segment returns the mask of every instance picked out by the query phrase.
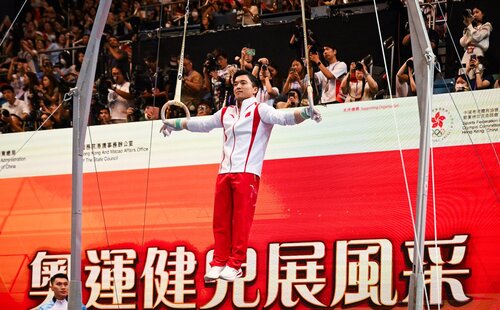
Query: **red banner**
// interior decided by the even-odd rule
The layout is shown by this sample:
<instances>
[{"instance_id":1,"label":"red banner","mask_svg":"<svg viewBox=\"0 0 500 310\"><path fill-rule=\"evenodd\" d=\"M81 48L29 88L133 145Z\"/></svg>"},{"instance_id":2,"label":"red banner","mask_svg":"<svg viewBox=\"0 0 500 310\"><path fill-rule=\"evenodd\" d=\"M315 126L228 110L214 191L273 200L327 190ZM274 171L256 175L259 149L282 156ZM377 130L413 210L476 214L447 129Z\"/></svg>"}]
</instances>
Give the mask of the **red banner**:
<instances>
[{"instance_id":1,"label":"red banner","mask_svg":"<svg viewBox=\"0 0 500 310\"><path fill-rule=\"evenodd\" d=\"M212 203L217 165L205 165L85 174L83 222L83 301L90 309L237 308L376 308L381 306L406 308L413 247L412 218L399 151L271 160L265 162L244 277L231 284L223 281L206 285L203 280L213 243L212 228ZM430 190L424 266L430 304L444 308L483 309L500 309L500 288L493 283L500 277L498 240L500 236L500 212L498 201L499 171L493 150L498 144L434 148L434 176L436 221L433 214L432 186ZM48 279L54 271L67 272L69 258L71 189L69 175L0 179L1 211L2 279L0 297L4 309L27 309L39 305L49 296ZM411 204L415 205L418 151L403 151Z\"/></svg>"}]
</instances>

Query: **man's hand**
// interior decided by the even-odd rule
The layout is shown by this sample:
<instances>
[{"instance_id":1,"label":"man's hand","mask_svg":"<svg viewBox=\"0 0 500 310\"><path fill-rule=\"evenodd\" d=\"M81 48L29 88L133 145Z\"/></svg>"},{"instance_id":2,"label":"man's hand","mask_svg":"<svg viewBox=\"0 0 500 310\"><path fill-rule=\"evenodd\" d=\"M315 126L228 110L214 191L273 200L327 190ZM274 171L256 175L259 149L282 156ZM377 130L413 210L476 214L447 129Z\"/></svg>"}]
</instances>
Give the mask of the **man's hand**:
<instances>
[{"instance_id":1,"label":"man's hand","mask_svg":"<svg viewBox=\"0 0 500 310\"><path fill-rule=\"evenodd\" d=\"M310 115L310 107L306 107L301 111L301 115L304 120L305 120L310 118L318 123L322 120L322 118L321 114L317 108L315 107L312 108L312 115Z\"/></svg>"},{"instance_id":2,"label":"man's hand","mask_svg":"<svg viewBox=\"0 0 500 310\"><path fill-rule=\"evenodd\" d=\"M179 131L183 129L182 126L182 119L178 118L176 119L167 119L164 121L164 125L161 127L160 132L161 133L163 133L164 137L168 136L170 135L172 131Z\"/></svg>"}]
</instances>

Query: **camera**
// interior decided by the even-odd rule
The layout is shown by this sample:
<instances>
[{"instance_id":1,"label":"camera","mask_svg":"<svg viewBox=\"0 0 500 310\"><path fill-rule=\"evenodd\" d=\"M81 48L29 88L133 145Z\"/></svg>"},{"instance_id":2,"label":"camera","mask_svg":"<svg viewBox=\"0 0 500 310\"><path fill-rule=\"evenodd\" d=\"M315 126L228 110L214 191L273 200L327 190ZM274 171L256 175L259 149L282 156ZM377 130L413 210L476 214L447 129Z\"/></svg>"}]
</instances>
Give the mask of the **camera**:
<instances>
[{"instance_id":1,"label":"camera","mask_svg":"<svg viewBox=\"0 0 500 310\"><path fill-rule=\"evenodd\" d=\"M373 63L373 59L371 55L372 54L369 54L363 58L360 62L366 66L368 67L372 65Z\"/></svg>"},{"instance_id":2,"label":"camera","mask_svg":"<svg viewBox=\"0 0 500 310\"><path fill-rule=\"evenodd\" d=\"M268 65L267 64L263 64L261 67L262 70L265 71L268 69Z\"/></svg>"},{"instance_id":3,"label":"camera","mask_svg":"<svg viewBox=\"0 0 500 310\"><path fill-rule=\"evenodd\" d=\"M103 105L107 105L108 103L108 90L109 80L105 75L101 75L97 81L96 82L96 88L98 96L99 102Z\"/></svg>"},{"instance_id":4,"label":"camera","mask_svg":"<svg viewBox=\"0 0 500 310\"><path fill-rule=\"evenodd\" d=\"M10 127L8 122L7 121L3 121L0 117L0 133L6 133L10 132ZM8 110L2 109L1 112L2 117L10 117L10 113Z\"/></svg>"},{"instance_id":5,"label":"camera","mask_svg":"<svg viewBox=\"0 0 500 310\"><path fill-rule=\"evenodd\" d=\"M465 9L463 12L463 17L465 18L469 18L473 17L472 10L470 9Z\"/></svg>"},{"instance_id":6,"label":"camera","mask_svg":"<svg viewBox=\"0 0 500 310\"><path fill-rule=\"evenodd\" d=\"M150 76L147 71L147 68L142 65L137 64L135 67L134 73L133 73L129 88L129 92L134 95L134 97L138 98L146 91L150 91L153 87L153 85ZM107 95L107 88L106 93Z\"/></svg>"},{"instance_id":7,"label":"camera","mask_svg":"<svg viewBox=\"0 0 500 310\"><path fill-rule=\"evenodd\" d=\"M104 84L106 88L106 90L112 89L113 87L113 81L109 79L107 79L103 81ZM103 87L104 89L104 86Z\"/></svg>"},{"instance_id":8,"label":"camera","mask_svg":"<svg viewBox=\"0 0 500 310\"><path fill-rule=\"evenodd\" d=\"M408 68L414 69L412 68L414 68L414 64L413 60L409 59L411 60L407 60L406 64Z\"/></svg>"},{"instance_id":9,"label":"camera","mask_svg":"<svg viewBox=\"0 0 500 310\"><path fill-rule=\"evenodd\" d=\"M204 68L209 72L217 70L218 68L217 62L215 57L212 53L208 53L206 56L206 58L203 64Z\"/></svg>"},{"instance_id":10,"label":"camera","mask_svg":"<svg viewBox=\"0 0 500 310\"><path fill-rule=\"evenodd\" d=\"M470 57L471 60L477 60L477 55L475 54L471 54Z\"/></svg>"},{"instance_id":11,"label":"camera","mask_svg":"<svg viewBox=\"0 0 500 310\"><path fill-rule=\"evenodd\" d=\"M321 46L320 46L317 44L312 44L309 50L311 54L318 54L319 50L321 50Z\"/></svg>"},{"instance_id":12,"label":"camera","mask_svg":"<svg viewBox=\"0 0 500 310\"><path fill-rule=\"evenodd\" d=\"M364 68L362 63L360 62L356 63L356 65L355 70L360 71L364 71Z\"/></svg>"}]
</instances>

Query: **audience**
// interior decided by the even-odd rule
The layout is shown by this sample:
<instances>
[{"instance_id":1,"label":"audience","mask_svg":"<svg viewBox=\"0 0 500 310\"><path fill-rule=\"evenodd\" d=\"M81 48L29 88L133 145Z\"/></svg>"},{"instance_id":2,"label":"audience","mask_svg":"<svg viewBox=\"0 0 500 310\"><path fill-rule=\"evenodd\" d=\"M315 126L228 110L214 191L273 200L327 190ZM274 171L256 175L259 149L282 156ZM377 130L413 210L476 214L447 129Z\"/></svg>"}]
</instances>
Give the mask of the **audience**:
<instances>
[{"instance_id":1,"label":"audience","mask_svg":"<svg viewBox=\"0 0 500 310\"><path fill-rule=\"evenodd\" d=\"M95 0L69 2L67 8L53 7L48 0L34 1L6 38L0 51L4 57L0 66L6 78L2 88L3 99L0 131L4 133L31 130L69 127L71 123L71 104L64 104L64 94L76 84L85 55L83 48L87 45L99 2ZM347 72L347 65L337 58L337 49L331 44L320 45L312 33L308 35L311 44L309 65L304 63L303 51L298 53L282 76L277 68L263 53L257 58L255 49L246 44L238 55L230 55L219 49L209 53L200 72L189 56L185 56L181 101L188 105L192 116L210 115L225 106L233 104L231 77L237 69L251 70L260 82L257 99L276 108L292 108L307 104L306 87L311 82L315 90L315 96L323 104L373 100L377 91L385 85L371 76L366 64L353 62ZM171 57L166 67L160 66L166 59L146 56L143 64L137 61L131 66L133 56L130 42L137 40L139 31L146 25L157 25L161 18L163 27L182 26L185 9L185 3L165 3L161 5L153 1L139 1L126 0L119 2L113 1L106 23L94 90L89 124L106 124L159 119L159 107L173 97L177 79L177 55ZM455 91L476 90L500 86L491 74L485 53L488 49L492 26L485 18L483 9L476 6L464 16L465 29L460 42L465 50L462 60L464 68L455 75ZM300 2L295 0L281 3L273 1L237 0L233 1L206 0L193 3L190 9L189 24L200 24L201 34L214 31L213 19L215 13L238 12L238 18L242 25L257 25L264 14L300 9ZM396 92L398 96L416 96L413 61L410 57L397 71ZM289 48L296 48L302 38L301 24L296 21L293 25L293 33ZM440 39L433 29L428 29L435 54ZM0 25L0 33L4 34L13 22L6 16ZM172 118L185 115L183 110L173 107L167 111ZM305 67L310 66L315 76L310 82ZM401 44L408 45L410 37L406 35ZM75 50L67 49L74 46L82 48ZM333 38L320 38L325 42ZM340 1L332 1L331 6Z\"/></svg>"},{"instance_id":2,"label":"audience","mask_svg":"<svg viewBox=\"0 0 500 310\"><path fill-rule=\"evenodd\" d=\"M416 85L414 77L414 67L413 58L409 58L400 68L397 73L396 84L396 97L401 97L416 96Z\"/></svg>"},{"instance_id":3,"label":"audience","mask_svg":"<svg viewBox=\"0 0 500 310\"><path fill-rule=\"evenodd\" d=\"M349 75L347 73L341 83L341 88L343 93L346 94L346 98L345 102L350 102L372 100L374 96L378 90L378 85L369 72L365 64L360 62L358 63L351 63Z\"/></svg>"},{"instance_id":4,"label":"audience","mask_svg":"<svg viewBox=\"0 0 500 310\"><path fill-rule=\"evenodd\" d=\"M492 25L485 20L485 13L483 9L475 5L472 10L468 9L464 14L463 18L463 22L466 27L460 40L460 44L466 50L462 58L462 64L467 64L471 55L483 56L489 47L489 37L492 30Z\"/></svg>"},{"instance_id":5,"label":"audience","mask_svg":"<svg viewBox=\"0 0 500 310\"><path fill-rule=\"evenodd\" d=\"M308 81L308 77L306 74L306 68L301 58L295 58L292 62L288 75L283 86L283 93L288 93L288 91L292 89L296 89L303 93L305 92Z\"/></svg>"},{"instance_id":6,"label":"audience","mask_svg":"<svg viewBox=\"0 0 500 310\"><path fill-rule=\"evenodd\" d=\"M20 132L24 131L23 125L23 121L27 118L31 111L28 105L24 102L15 97L14 88L9 85L4 85L1 90L3 97L6 101L1 107L1 120L7 126L1 126L4 127L4 132Z\"/></svg>"},{"instance_id":7,"label":"audience","mask_svg":"<svg viewBox=\"0 0 500 310\"><path fill-rule=\"evenodd\" d=\"M293 88L295 89L291 89L287 92L286 101L281 101L277 102L276 107L276 109L290 108L299 107L300 105L300 100L302 96L301 91L298 89Z\"/></svg>"},{"instance_id":8,"label":"audience","mask_svg":"<svg viewBox=\"0 0 500 310\"><path fill-rule=\"evenodd\" d=\"M112 76L114 84L109 80L108 87L108 103L110 111L112 123L123 123L128 121L130 113L128 110L130 108L134 109L135 107L133 100L134 98L130 91L130 82L127 81L120 67L112 67Z\"/></svg>"},{"instance_id":9,"label":"audience","mask_svg":"<svg viewBox=\"0 0 500 310\"><path fill-rule=\"evenodd\" d=\"M337 49L331 44L323 46L322 54L328 65L324 65L320 58L318 51L314 51L310 50L310 60L316 69L317 69L314 75L317 82L321 87L321 91L320 102L324 104L331 103L339 103L344 102L344 97L340 89L341 82L345 74L347 74L347 65L337 59Z\"/></svg>"},{"instance_id":10,"label":"audience","mask_svg":"<svg viewBox=\"0 0 500 310\"><path fill-rule=\"evenodd\" d=\"M495 82L493 76L489 72L487 64L485 57L481 56L473 56L475 57L470 57L469 62L466 67L466 75L468 76L471 90L475 90L493 88L494 82Z\"/></svg>"},{"instance_id":11,"label":"audience","mask_svg":"<svg viewBox=\"0 0 500 310\"><path fill-rule=\"evenodd\" d=\"M274 104L275 99L279 94L279 88L273 85L273 76L271 72L271 66L269 60L266 58L260 58L257 64L252 71L253 75L257 77L260 82L257 94L255 96L258 101L262 103L266 103L271 106L275 105Z\"/></svg>"}]
</instances>

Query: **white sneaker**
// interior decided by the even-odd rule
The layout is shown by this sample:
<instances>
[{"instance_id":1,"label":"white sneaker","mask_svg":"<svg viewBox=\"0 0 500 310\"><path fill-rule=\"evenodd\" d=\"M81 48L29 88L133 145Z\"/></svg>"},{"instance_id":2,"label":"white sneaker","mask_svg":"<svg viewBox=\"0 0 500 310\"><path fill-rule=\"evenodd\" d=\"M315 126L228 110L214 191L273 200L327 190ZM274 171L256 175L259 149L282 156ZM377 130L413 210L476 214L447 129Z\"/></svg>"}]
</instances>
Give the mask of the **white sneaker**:
<instances>
[{"instance_id":1,"label":"white sneaker","mask_svg":"<svg viewBox=\"0 0 500 310\"><path fill-rule=\"evenodd\" d=\"M204 276L205 283L206 282L214 282L217 278L218 280L219 276L223 270L224 270L225 266L214 266L209 269L209 270Z\"/></svg>"},{"instance_id":2,"label":"white sneaker","mask_svg":"<svg viewBox=\"0 0 500 310\"><path fill-rule=\"evenodd\" d=\"M229 282L233 282L236 279L241 277L242 275L242 269L235 269L231 267L227 266L226 266L222 272L220 273L219 278L225 280Z\"/></svg>"}]
</instances>

